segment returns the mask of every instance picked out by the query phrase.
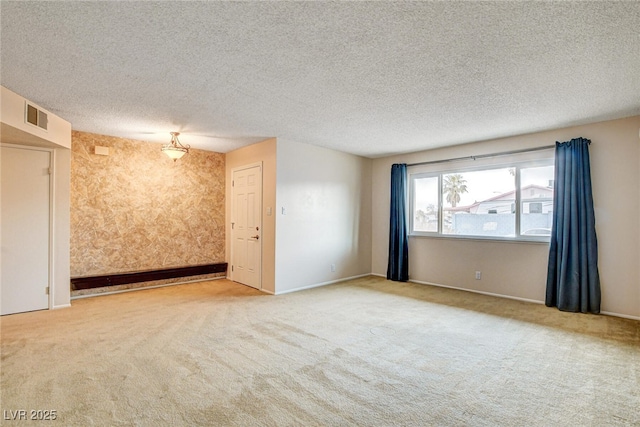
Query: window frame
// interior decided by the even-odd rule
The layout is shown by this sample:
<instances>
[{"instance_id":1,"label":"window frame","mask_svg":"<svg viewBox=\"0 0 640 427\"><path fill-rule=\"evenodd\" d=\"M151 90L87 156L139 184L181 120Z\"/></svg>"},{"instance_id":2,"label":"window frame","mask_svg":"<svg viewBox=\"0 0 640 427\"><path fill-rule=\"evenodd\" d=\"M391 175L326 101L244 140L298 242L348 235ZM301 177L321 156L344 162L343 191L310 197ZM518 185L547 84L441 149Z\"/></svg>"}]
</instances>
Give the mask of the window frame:
<instances>
[{"instance_id":1,"label":"window frame","mask_svg":"<svg viewBox=\"0 0 640 427\"><path fill-rule=\"evenodd\" d=\"M409 187L408 192L408 214L409 237L448 239L479 240L515 242L532 242L549 243L551 237L547 235L524 235L521 229L523 202L521 182L521 169L549 166L555 166L553 153L533 159L496 162L484 162L480 164L458 167L441 167L432 171L425 171L418 167L414 171L408 170ZM444 216L443 189L443 176L451 174L458 174L506 168L515 168L514 186L515 190L515 225L515 236L497 236L450 234L443 233ZM437 231L423 231L415 230L415 193L416 189L415 180L423 178L434 178L438 181Z\"/></svg>"}]
</instances>

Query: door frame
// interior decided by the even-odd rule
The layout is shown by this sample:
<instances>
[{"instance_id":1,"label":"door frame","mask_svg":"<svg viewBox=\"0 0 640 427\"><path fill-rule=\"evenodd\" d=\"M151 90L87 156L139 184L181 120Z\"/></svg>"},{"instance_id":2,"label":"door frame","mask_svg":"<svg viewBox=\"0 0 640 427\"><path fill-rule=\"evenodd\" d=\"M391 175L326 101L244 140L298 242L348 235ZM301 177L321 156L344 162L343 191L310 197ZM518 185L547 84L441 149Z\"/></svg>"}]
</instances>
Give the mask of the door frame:
<instances>
[{"instance_id":1,"label":"door frame","mask_svg":"<svg viewBox=\"0 0 640 427\"><path fill-rule=\"evenodd\" d=\"M261 196L259 202L260 207L259 224L261 232L260 234L263 235L263 211L264 188L264 169L263 162L261 161L236 167L231 169L231 179L232 183L231 188L231 221L229 222L230 230L230 264L234 266L235 250L235 240L233 234L234 230L233 225L235 222L236 211L235 204L235 188L233 184L234 174L239 171L256 167L260 167L261 184L260 188L261 192ZM260 249L260 270L258 280L259 285L257 289L262 290L263 260L263 251L264 247L262 238L258 241ZM234 281L234 271L231 271L228 275L230 280Z\"/></svg>"},{"instance_id":2,"label":"door frame","mask_svg":"<svg viewBox=\"0 0 640 427\"><path fill-rule=\"evenodd\" d=\"M48 310L54 310L54 300L55 287L53 281L55 274L54 251L56 242L55 237L55 178L56 150L51 148L35 146L30 146L15 144L0 142L0 147L30 150L33 151L43 151L49 153L49 225L48 248L48 276L47 280L48 294Z\"/></svg>"}]
</instances>

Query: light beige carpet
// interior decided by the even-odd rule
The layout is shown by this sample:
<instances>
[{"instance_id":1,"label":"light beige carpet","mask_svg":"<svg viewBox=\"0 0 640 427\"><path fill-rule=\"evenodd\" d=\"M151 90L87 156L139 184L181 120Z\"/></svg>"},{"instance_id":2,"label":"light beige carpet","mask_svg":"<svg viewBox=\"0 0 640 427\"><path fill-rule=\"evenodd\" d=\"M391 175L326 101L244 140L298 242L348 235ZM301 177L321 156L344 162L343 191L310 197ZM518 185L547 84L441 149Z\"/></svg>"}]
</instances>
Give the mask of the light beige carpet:
<instances>
[{"instance_id":1,"label":"light beige carpet","mask_svg":"<svg viewBox=\"0 0 640 427\"><path fill-rule=\"evenodd\" d=\"M7 316L1 318L2 346L1 385L2 425L121 426L625 426L640 425L640 322L604 316L563 313L543 306L416 284L398 284L375 276L291 294L272 296L223 280L168 287L72 301L72 308ZM56 410L56 421L19 422L5 419L18 410Z\"/></svg>"}]
</instances>

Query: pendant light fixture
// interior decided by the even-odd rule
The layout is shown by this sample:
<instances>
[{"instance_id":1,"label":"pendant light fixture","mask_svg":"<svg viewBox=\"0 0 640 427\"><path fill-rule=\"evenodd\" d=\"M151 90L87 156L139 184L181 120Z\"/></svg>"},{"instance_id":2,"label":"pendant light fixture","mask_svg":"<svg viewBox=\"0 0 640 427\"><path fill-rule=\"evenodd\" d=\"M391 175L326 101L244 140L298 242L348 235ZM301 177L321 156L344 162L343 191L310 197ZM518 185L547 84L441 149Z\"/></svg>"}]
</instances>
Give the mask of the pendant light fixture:
<instances>
[{"instance_id":1,"label":"pendant light fixture","mask_svg":"<svg viewBox=\"0 0 640 427\"><path fill-rule=\"evenodd\" d=\"M171 142L167 144L162 147L162 151L175 161L179 159L189 152L190 145L184 145L178 140L179 132L171 132Z\"/></svg>"}]
</instances>

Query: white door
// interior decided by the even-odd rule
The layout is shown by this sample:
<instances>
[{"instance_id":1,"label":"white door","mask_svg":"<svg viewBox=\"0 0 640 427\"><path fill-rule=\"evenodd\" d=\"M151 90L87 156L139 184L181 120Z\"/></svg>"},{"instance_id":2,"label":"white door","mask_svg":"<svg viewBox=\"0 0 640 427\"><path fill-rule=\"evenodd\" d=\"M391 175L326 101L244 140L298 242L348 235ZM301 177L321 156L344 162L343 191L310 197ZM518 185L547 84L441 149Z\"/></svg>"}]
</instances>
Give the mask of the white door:
<instances>
[{"instance_id":1,"label":"white door","mask_svg":"<svg viewBox=\"0 0 640 427\"><path fill-rule=\"evenodd\" d=\"M1 146L0 151L0 244L1 248L0 275L0 310L2 315L36 310L47 309L49 305L48 288L49 284L50 218L50 161L51 153L47 151Z\"/></svg>"},{"instance_id":2,"label":"white door","mask_svg":"<svg viewBox=\"0 0 640 427\"><path fill-rule=\"evenodd\" d=\"M261 164L249 167L236 169L232 171L232 225L231 236L232 240L231 279L237 282L259 289L261 288L261 270L262 246L261 242L262 170Z\"/></svg>"}]
</instances>

